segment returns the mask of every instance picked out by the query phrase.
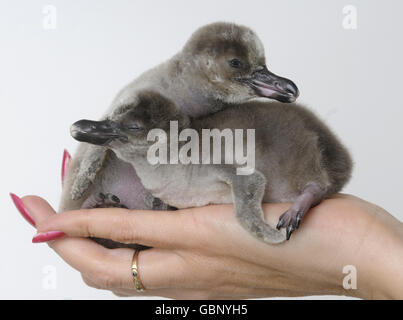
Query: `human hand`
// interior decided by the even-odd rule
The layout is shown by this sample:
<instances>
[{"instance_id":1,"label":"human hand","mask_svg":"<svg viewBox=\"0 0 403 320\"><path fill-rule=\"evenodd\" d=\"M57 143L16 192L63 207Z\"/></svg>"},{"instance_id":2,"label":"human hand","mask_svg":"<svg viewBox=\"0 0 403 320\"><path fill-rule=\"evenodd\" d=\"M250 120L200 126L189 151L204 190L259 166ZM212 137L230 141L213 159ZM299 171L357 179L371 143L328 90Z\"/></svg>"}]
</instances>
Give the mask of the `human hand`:
<instances>
[{"instance_id":1,"label":"human hand","mask_svg":"<svg viewBox=\"0 0 403 320\"><path fill-rule=\"evenodd\" d=\"M23 198L23 203L35 221L39 233L59 230L55 237L66 236L48 243L64 260L81 273L84 280L89 286L110 290L120 296L136 296L130 269L133 249L106 249L85 237L107 238L124 243L140 243L154 248L140 252L138 262L140 277L146 289L141 295L160 296L179 299L233 299L284 296L320 295L325 294L350 295L365 298L403 298L403 280L400 270L403 263L403 227L401 223L379 207L352 196L336 194L332 199L326 200L309 212L298 230L288 242L271 246L255 239L240 226L234 216L232 205L224 205L187 209L169 212L119 209L98 209L80 210L58 214L41 198L32 196ZM357 268L358 290L345 290L342 285L345 275L342 271L345 265L353 265ZM275 225L279 217L290 204L263 204L265 217L269 224Z\"/></svg>"}]
</instances>

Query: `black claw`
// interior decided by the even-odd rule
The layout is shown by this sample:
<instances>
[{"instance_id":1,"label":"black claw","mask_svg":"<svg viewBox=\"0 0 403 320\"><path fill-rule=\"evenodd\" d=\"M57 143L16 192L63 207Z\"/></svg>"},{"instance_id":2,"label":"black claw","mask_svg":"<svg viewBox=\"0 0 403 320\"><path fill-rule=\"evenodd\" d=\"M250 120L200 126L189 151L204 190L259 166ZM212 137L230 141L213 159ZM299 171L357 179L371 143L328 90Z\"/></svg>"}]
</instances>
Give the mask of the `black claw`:
<instances>
[{"instance_id":1,"label":"black claw","mask_svg":"<svg viewBox=\"0 0 403 320\"><path fill-rule=\"evenodd\" d=\"M96 204L93 206L96 208L128 208L123 204L121 204L121 201L119 197L110 193L98 193L97 197L96 198Z\"/></svg>"},{"instance_id":2,"label":"black claw","mask_svg":"<svg viewBox=\"0 0 403 320\"><path fill-rule=\"evenodd\" d=\"M154 198L153 201L153 205L152 203L153 210L163 207L164 204L161 199L157 198Z\"/></svg>"},{"instance_id":3,"label":"black claw","mask_svg":"<svg viewBox=\"0 0 403 320\"><path fill-rule=\"evenodd\" d=\"M284 214L282 214L279 218L276 228L278 230L279 230L283 227L284 223Z\"/></svg>"},{"instance_id":4,"label":"black claw","mask_svg":"<svg viewBox=\"0 0 403 320\"><path fill-rule=\"evenodd\" d=\"M120 200L117 196L113 195L112 194L111 199L112 201L116 203L120 203Z\"/></svg>"},{"instance_id":5,"label":"black claw","mask_svg":"<svg viewBox=\"0 0 403 320\"><path fill-rule=\"evenodd\" d=\"M286 240L288 241L290 239L291 235L291 233L289 229L287 227L286 236Z\"/></svg>"},{"instance_id":6,"label":"black claw","mask_svg":"<svg viewBox=\"0 0 403 320\"><path fill-rule=\"evenodd\" d=\"M297 216L296 223L296 228L299 228L300 224L302 220L303 219L299 216Z\"/></svg>"},{"instance_id":7,"label":"black claw","mask_svg":"<svg viewBox=\"0 0 403 320\"><path fill-rule=\"evenodd\" d=\"M286 230L286 239L289 240L291 236L291 234L295 231L295 227L293 225L289 225Z\"/></svg>"},{"instance_id":8,"label":"black claw","mask_svg":"<svg viewBox=\"0 0 403 320\"><path fill-rule=\"evenodd\" d=\"M302 210L300 210L297 214L297 229L302 221L304 215L304 211Z\"/></svg>"}]
</instances>

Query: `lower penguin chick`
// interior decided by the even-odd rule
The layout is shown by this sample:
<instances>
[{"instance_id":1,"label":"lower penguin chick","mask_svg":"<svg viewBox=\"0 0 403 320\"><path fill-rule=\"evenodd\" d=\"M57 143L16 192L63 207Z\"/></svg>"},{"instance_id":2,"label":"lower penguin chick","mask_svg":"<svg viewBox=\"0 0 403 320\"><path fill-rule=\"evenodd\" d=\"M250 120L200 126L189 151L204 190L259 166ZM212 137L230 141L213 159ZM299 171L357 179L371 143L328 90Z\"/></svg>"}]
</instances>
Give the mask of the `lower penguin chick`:
<instances>
[{"instance_id":1,"label":"lower penguin chick","mask_svg":"<svg viewBox=\"0 0 403 320\"><path fill-rule=\"evenodd\" d=\"M236 217L243 227L257 238L271 244L279 243L289 239L293 231L297 229L308 210L341 189L350 178L352 167L352 161L347 151L329 129L312 112L297 104L268 103L255 101L238 105L230 105L224 110L200 119L192 119L179 110L173 102L155 92L145 91L139 95L140 101L135 107L124 106L110 118L103 121L80 120L71 127L72 136L77 140L107 147L115 153L117 157L131 164L140 178L143 185L155 197L174 207L183 208L215 204L234 203ZM204 141L195 146L193 138L204 137L205 129L218 129L220 133L235 138L235 149L241 145L243 153L247 148L248 138L243 133L242 142L236 140L237 136L235 129L254 129L255 139L255 167L247 174L238 174L241 163L227 164L203 164L217 146L221 146L221 160L226 157L237 159L234 152L219 135L216 141L209 136L208 143ZM292 202L291 207L278 219L277 230L264 222L261 202ZM176 136L174 130L182 130L179 136L179 160L185 160L175 164L158 162L154 158L164 159L164 153L174 155L174 150L170 150L170 138ZM155 140L158 135L158 152L151 158L153 148L157 147ZM211 153L206 154L202 152L208 144ZM173 127L172 123L179 125Z\"/></svg>"}]
</instances>

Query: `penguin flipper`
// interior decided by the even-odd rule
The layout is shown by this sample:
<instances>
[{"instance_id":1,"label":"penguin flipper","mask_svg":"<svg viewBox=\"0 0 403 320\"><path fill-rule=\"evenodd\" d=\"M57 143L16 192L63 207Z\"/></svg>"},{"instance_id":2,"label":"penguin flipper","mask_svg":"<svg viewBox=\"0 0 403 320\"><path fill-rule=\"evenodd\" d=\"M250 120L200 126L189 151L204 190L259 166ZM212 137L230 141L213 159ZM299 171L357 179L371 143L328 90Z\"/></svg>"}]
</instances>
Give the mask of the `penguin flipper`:
<instances>
[{"instance_id":1,"label":"penguin flipper","mask_svg":"<svg viewBox=\"0 0 403 320\"><path fill-rule=\"evenodd\" d=\"M101 146L88 145L79 167L71 188L71 196L72 200L76 200L80 199L94 181L98 173L102 166L107 154L107 149Z\"/></svg>"}]
</instances>

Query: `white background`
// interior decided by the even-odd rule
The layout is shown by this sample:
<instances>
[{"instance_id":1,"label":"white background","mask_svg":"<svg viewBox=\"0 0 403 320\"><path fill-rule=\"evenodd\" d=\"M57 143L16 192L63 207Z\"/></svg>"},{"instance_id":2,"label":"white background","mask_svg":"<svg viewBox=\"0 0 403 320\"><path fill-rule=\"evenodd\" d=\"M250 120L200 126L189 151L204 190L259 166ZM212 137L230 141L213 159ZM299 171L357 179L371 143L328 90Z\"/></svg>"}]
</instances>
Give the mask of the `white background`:
<instances>
[{"instance_id":1,"label":"white background","mask_svg":"<svg viewBox=\"0 0 403 320\"><path fill-rule=\"evenodd\" d=\"M35 232L20 216L10 200L8 191L21 196L29 194L41 195L57 208L60 194L60 171L63 148L73 152L77 144L69 135L69 125L81 118L99 118L119 89L142 72L176 53L195 29L207 23L222 20L244 24L254 29L265 44L269 68L274 72L294 80L300 88L301 95L299 100L317 112L337 133L351 151L355 162L353 178L344 191L380 205L402 220L403 106L401 101L403 64L402 29L403 2L399 1L379 1L261 0L219 1L215 0L183 1L104 1L94 0L72 1L30 1L2 0L0 4L0 69L1 147L0 298L50 298L54 299L115 298L112 294L86 287L77 272L69 267L44 244L32 244L31 239ZM343 17L342 8L347 4L357 5L358 13L358 30L345 30L342 26ZM42 7L48 3L57 7L57 30L44 30ZM57 287L53 291L43 288L46 266L53 266L57 273Z\"/></svg>"}]
</instances>

